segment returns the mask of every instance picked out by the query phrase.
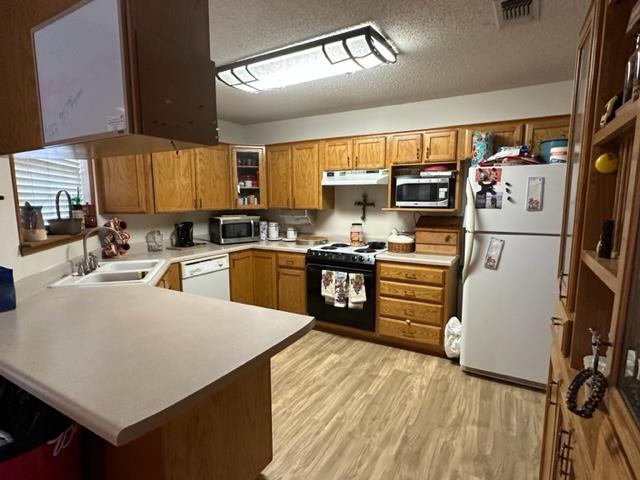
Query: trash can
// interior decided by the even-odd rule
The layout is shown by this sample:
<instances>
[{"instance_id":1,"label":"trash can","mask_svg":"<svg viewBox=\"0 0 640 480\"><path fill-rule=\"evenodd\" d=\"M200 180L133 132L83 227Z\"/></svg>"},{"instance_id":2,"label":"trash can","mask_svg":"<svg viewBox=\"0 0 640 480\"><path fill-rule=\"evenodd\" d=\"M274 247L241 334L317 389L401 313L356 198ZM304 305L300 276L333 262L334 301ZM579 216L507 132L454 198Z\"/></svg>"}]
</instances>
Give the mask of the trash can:
<instances>
[{"instance_id":1,"label":"trash can","mask_svg":"<svg viewBox=\"0 0 640 480\"><path fill-rule=\"evenodd\" d=\"M0 376L0 480L81 480L82 475L80 451L79 428L71 420Z\"/></svg>"}]
</instances>

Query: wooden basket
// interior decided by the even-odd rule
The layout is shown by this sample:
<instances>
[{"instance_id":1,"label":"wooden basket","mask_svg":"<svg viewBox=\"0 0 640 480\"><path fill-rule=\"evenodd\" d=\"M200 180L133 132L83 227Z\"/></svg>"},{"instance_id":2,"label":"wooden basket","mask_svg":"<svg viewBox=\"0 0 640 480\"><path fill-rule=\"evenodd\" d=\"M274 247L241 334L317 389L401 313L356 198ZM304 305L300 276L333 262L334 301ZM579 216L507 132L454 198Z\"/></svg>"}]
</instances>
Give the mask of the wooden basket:
<instances>
[{"instance_id":1,"label":"wooden basket","mask_svg":"<svg viewBox=\"0 0 640 480\"><path fill-rule=\"evenodd\" d=\"M415 248L415 242L409 243L397 243L389 241L388 244L388 251L392 253L410 253L414 252Z\"/></svg>"}]
</instances>

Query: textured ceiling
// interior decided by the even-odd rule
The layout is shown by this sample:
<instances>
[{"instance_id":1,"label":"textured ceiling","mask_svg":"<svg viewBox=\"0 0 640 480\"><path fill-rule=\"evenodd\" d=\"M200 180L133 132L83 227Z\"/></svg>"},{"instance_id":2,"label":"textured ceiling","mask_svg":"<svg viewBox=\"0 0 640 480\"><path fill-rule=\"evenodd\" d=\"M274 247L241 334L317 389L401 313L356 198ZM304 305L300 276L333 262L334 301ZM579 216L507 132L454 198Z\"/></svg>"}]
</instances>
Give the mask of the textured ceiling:
<instances>
[{"instance_id":1,"label":"textured ceiling","mask_svg":"<svg viewBox=\"0 0 640 480\"><path fill-rule=\"evenodd\" d=\"M395 65L382 66L350 75L330 78L257 94L242 92L217 82L218 117L235 123L247 124L481 92L572 79L577 37L589 0L541 0L541 20L497 29L492 0L225 0L210 0L212 58L219 65L368 21L374 21L401 52Z\"/></svg>"}]
</instances>

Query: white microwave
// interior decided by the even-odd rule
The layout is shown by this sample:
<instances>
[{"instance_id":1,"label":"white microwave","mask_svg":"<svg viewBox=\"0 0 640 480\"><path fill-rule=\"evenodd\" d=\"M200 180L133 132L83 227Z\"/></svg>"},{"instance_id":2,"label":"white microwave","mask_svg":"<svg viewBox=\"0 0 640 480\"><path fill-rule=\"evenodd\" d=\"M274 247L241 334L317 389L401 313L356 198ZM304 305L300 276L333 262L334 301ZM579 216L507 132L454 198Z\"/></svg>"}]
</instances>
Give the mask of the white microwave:
<instances>
[{"instance_id":1,"label":"white microwave","mask_svg":"<svg viewBox=\"0 0 640 480\"><path fill-rule=\"evenodd\" d=\"M453 171L439 171L437 172L423 172L419 175L403 176L397 176L395 180L395 207L446 208L455 208L455 193L456 173Z\"/></svg>"}]
</instances>

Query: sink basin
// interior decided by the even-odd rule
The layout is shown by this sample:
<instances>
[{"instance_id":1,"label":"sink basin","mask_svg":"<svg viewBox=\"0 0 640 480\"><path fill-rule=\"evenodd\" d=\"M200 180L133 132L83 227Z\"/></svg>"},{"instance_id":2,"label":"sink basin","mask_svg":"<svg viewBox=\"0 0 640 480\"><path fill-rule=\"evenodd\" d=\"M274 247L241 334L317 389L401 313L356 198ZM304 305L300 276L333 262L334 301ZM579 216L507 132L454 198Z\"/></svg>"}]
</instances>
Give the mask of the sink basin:
<instances>
[{"instance_id":1,"label":"sink basin","mask_svg":"<svg viewBox=\"0 0 640 480\"><path fill-rule=\"evenodd\" d=\"M118 261L104 262L100 263L97 272L118 272L140 270L138 271L150 270L157 266L159 262L163 262L160 260L143 260L137 261L131 260L133 261Z\"/></svg>"},{"instance_id":2,"label":"sink basin","mask_svg":"<svg viewBox=\"0 0 640 480\"><path fill-rule=\"evenodd\" d=\"M128 285L149 284L166 262L163 260L133 260L131 261L117 261L100 263L97 269L93 272L84 276L68 275L50 286L54 287L85 286Z\"/></svg>"}]
</instances>

